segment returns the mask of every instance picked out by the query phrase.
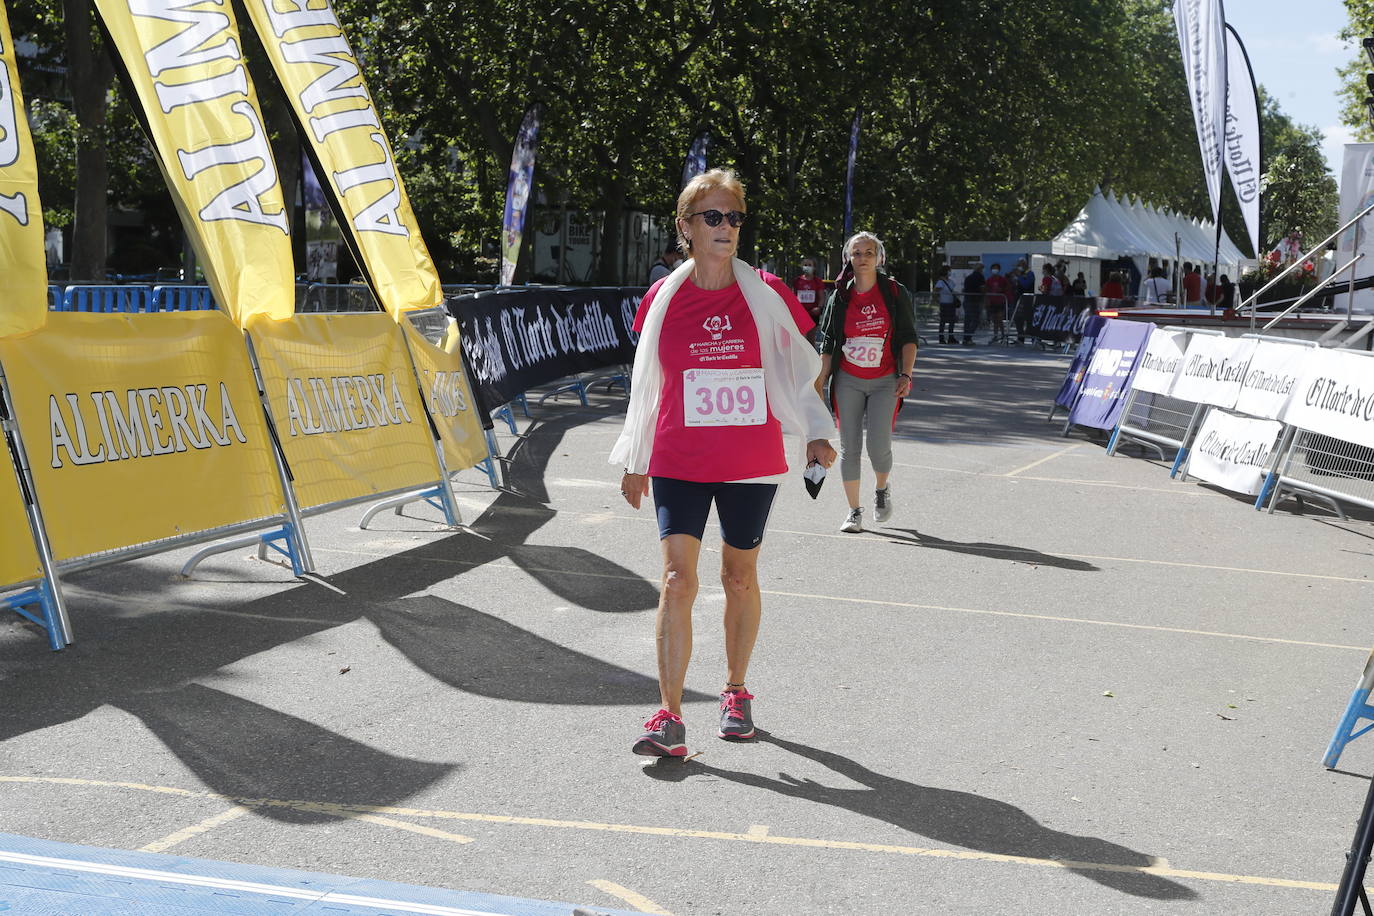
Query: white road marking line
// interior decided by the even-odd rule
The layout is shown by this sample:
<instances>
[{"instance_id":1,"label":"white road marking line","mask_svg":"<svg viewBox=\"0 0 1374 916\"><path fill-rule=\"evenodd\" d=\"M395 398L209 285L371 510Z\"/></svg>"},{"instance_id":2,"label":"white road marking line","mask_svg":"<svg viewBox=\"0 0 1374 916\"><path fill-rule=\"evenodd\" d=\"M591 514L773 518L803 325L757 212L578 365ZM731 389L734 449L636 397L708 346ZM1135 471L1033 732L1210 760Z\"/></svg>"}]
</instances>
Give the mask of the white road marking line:
<instances>
[{"instance_id":1,"label":"white road marking line","mask_svg":"<svg viewBox=\"0 0 1374 916\"><path fill-rule=\"evenodd\" d=\"M1040 465L1067 454L1079 448L1082 443L1076 443L1051 454L1043 457L1020 468L1006 473L1000 476L1009 477L1014 477L1025 471L1030 470Z\"/></svg>"},{"instance_id":2,"label":"white road marking line","mask_svg":"<svg viewBox=\"0 0 1374 916\"><path fill-rule=\"evenodd\" d=\"M441 839L461 844L473 843L475 838L447 832L433 828L371 814L360 815L350 815L351 818L393 828L412 832L433 838Z\"/></svg>"},{"instance_id":3,"label":"white road marking line","mask_svg":"<svg viewBox=\"0 0 1374 916\"><path fill-rule=\"evenodd\" d=\"M251 808L241 805L237 805L200 822L173 833L161 839L139 848L141 852L161 853L181 843L250 812Z\"/></svg>"},{"instance_id":4,"label":"white road marking line","mask_svg":"<svg viewBox=\"0 0 1374 916\"><path fill-rule=\"evenodd\" d=\"M198 887L241 893L326 903L395 910L427 916L500 916L490 911L406 902L388 899L301 889L293 887L217 878L160 870L118 866L110 864L24 854L0 850L0 860L33 868L47 868L106 875L128 879Z\"/></svg>"},{"instance_id":5,"label":"white road marking line","mask_svg":"<svg viewBox=\"0 0 1374 916\"><path fill-rule=\"evenodd\" d=\"M602 879L587 880L588 884L610 895L618 898L629 904L642 913L655 914L662 916L672 916L669 912L638 893L613 882Z\"/></svg>"}]
</instances>

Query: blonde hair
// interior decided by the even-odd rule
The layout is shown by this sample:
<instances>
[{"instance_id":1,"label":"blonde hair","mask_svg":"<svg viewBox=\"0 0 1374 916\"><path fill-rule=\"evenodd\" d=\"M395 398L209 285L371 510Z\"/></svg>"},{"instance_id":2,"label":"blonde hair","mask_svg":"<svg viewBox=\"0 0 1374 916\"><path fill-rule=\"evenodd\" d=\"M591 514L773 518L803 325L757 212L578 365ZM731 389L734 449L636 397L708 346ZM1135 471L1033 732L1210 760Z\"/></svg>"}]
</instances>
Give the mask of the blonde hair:
<instances>
[{"instance_id":1,"label":"blonde hair","mask_svg":"<svg viewBox=\"0 0 1374 916\"><path fill-rule=\"evenodd\" d=\"M854 243L861 240L871 240L875 245L877 253L877 266L885 266L885 247L882 241L873 233L866 231L861 231L848 238L843 247L843 259L847 263L851 260L850 252Z\"/></svg>"},{"instance_id":2,"label":"blonde hair","mask_svg":"<svg viewBox=\"0 0 1374 916\"><path fill-rule=\"evenodd\" d=\"M688 221L695 210L695 204L702 197L714 191L721 190L731 194L738 202L741 209L745 208L745 195L743 186L732 169L713 169L694 176L684 187L677 200L676 221ZM683 232L681 224L675 221L679 249L688 257L691 253L691 244Z\"/></svg>"}]
</instances>

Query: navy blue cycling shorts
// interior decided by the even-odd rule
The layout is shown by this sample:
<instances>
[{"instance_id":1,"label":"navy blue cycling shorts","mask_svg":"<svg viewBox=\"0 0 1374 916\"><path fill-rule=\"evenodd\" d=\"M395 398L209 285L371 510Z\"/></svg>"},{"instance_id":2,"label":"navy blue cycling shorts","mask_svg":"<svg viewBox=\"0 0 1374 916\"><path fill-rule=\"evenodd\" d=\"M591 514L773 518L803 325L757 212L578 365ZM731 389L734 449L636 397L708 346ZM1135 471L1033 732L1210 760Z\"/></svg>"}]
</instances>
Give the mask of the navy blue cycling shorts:
<instances>
[{"instance_id":1,"label":"navy blue cycling shorts","mask_svg":"<svg viewBox=\"0 0 1374 916\"><path fill-rule=\"evenodd\" d=\"M757 548L761 543L777 488L777 484L745 483L703 483L656 476L651 481L661 539L671 534L686 534L702 540L711 506L715 502L722 538L727 545L742 550Z\"/></svg>"}]
</instances>

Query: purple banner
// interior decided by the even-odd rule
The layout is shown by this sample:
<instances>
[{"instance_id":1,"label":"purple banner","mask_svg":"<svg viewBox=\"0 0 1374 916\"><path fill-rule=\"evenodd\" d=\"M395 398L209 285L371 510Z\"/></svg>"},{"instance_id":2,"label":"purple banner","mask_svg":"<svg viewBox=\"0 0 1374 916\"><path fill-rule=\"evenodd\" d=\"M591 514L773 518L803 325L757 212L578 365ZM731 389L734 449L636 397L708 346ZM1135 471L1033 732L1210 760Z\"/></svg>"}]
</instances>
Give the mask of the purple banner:
<instances>
[{"instance_id":1,"label":"purple banner","mask_svg":"<svg viewBox=\"0 0 1374 916\"><path fill-rule=\"evenodd\" d=\"M1107 319L1094 314L1088 318L1083 327L1079 345L1067 374L1055 399L1055 404L1066 409L1071 408L1086 375L1086 371L1097 343L1097 339Z\"/></svg>"},{"instance_id":2,"label":"purple banner","mask_svg":"<svg viewBox=\"0 0 1374 916\"><path fill-rule=\"evenodd\" d=\"M521 245L529 195L532 185L542 107L542 103L534 103L526 112L516 137L509 174L502 230L502 252L500 272L500 285L509 286L513 281Z\"/></svg>"},{"instance_id":3,"label":"purple banner","mask_svg":"<svg viewBox=\"0 0 1374 916\"><path fill-rule=\"evenodd\" d=\"M846 241L852 233L853 196L855 167L862 113L860 108L856 113L852 124L848 156L843 225L843 236Z\"/></svg>"},{"instance_id":4,"label":"purple banner","mask_svg":"<svg viewBox=\"0 0 1374 916\"><path fill-rule=\"evenodd\" d=\"M1099 334L1076 400L1070 413L1070 423L1107 430L1116 425L1139 358L1144 349L1153 325L1149 323L1109 319Z\"/></svg>"},{"instance_id":5,"label":"purple banner","mask_svg":"<svg viewBox=\"0 0 1374 916\"><path fill-rule=\"evenodd\" d=\"M688 182L697 175L704 173L707 169L707 160L710 143L710 130L702 130L694 138L685 159L682 174L682 186L685 187Z\"/></svg>"}]
</instances>

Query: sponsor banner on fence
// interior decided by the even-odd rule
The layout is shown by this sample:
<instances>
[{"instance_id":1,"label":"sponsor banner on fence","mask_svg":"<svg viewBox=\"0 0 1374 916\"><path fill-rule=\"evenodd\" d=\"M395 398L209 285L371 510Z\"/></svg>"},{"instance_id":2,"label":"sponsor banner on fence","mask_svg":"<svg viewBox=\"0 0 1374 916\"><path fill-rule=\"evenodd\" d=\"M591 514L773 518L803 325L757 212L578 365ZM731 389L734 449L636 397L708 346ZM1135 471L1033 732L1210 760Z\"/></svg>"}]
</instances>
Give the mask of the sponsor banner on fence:
<instances>
[{"instance_id":1,"label":"sponsor banner on fence","mask_svg":"<svg viewBox=\"0 0 1374 916\"><path fill-rule=\"evenodd\" d=\"M18 482L8 457L0 460L0 588L40 577L42 572Z\"/></svg>"},{"instance_id":2,"label":"sponsor banner on fence","mask_svg":"<svg viewBox=\"0 0 1374 916\"><path fill-rule=\"evenodd\" d=\"M47 280L43 222L37 184L38 170L17 70L15 50L4 3L0 0L0 276L5 276L5 301L0 307L0 336L27 332L43 325L47 312L46 287Z\"/></svg>"},{"instance_id":3,"label":"sponsor banner on fence","mask_svg":"<svg viewBox=\"0 0 1374 916\"><path fill-rule=\"evenodd\" d=\"M1231 491L1253 496L1259 493L1282 425L1278 421L1238 416L1221 409L1208 410L1189 454L1188 474Z\"/></svg>"},{"instance_id":4,"label":"sponsor banner on fence","mask_svg":"<svg viewBox=\"0 0 1374 916\"><path fill-rule=\"evenodd\" d=\"M458 323L463 344L483 408L488 411L529 390L581 372L633 363L635 339L630 331L642 289L607 288L576 290L527 290L459 296L448 300L447 307Z\"/></svg>"},{"instance_id":5,"label":"sponsor banner on fence","mask_svg":"<svg viewBox=\"0 0 1374 916\"><path fill-rule=\"evenodd\" d=\"M446 467L450 471L473 467L488 456L486 442L472 397L462 360L461 345L456 324L451 324L441 344L437 347L409 322L401 323L420 380L425 402L443 443Z\"/></svg>"},{"instance_id":6,"label":"sponsor banner on fence","mask_svg":"<svg viewBox=\"0 0 1374 916\"><path fill-rule=\"evenodd\" d=\"M1046 341L1059 342L1081 333L1087 320L1093 313L1090 307L1095 300L1057 296L1037 296L1033 296L1028 331L1031 337Z\"/></svg>"},{"instance_id":7,"label":"sponsor banner on fence","mask_svg":"<svg viewBox=\"0 0 1374 916\"><path fill-rule=\"evenodd\" d=\"M348 234L381 303L394 317L412 309L438 306L442 299L441 283L420 232L379 116L361 76L361 70L329 1L281 4L278 0L245 0L246 8L285 92L302 136L320 166L318 175L339 207L341 229Z\"/></svg>"},{"instance_id":8,"label":"sponsor banner on fence","mask_svg":"<svg viewBox=\"0 0 1374 916\"><path fill-rule=\"evenodd\" d=\"M1261 341L1250 359L1235 406L1237 412L1264 419L1278 419L1307 369L1309 362L1316 358L1316 348L1290 344Z\"/></svg>"},{"instance_id":9,"label":"sponsor banner on fence","mask_svg":"<svg viewBox=\"0 0 1374 916\"><path fill-rule=\"evenodd\" d=\"M242 335L221 311L127 315L52 313L43 329L20 339L0 340L0 359L16 402L17 416L55 557L62 560L282 514L283 495Z\"/></svg>"},{"instance_id":10,"label":"sponsor banner on fence","mask_svg":"<svg viewBox=\"0 0 1374 916\"><path fill-rule=\"evenodd\" d=\"M1281 418L1284 422L1302 429L1365 446L1374 447L1374 358L1346 352L1323 350L1319 356L1310 359L1290 398Z\"/></svg>"},{"instance_id":11,"label":"sponsor banner on fence","mask_svg":"<svg viewBox=\"0 0 1374 916\"><path fill-rule=\"evenodd\" d=\"M1189 335L1186 331L1167 330L1156 325L1151 333L1145 350L1141 357L1132 385L1135 390L1159 394L1169 393L1182 366Z\"/></svg>"},{"instance_id":12,"label":"sponsor banner on fence","mask_svg":"<svg viewBox=\"0 0 1374 916\"><path fill-rule=\"evenodd\" d=\"M241 51L237 27L229 3L189 3L183 0L94 0L126 70L168 186L218 302L240 326L254 313L284 319L294 311L294 266L282 190L261 112Z\"/></svg>"},{"instance_id":13,"label":"sponsor banner on fence","mask_svg":"<svg viewBox=\"0 0 1374 916\"><path fill-rule=\"evenodd\" d=\"M1071 407L1084 379L1091 356L1096 344L1097 338L1108 319L1093 314L1085 323L1079 345L1055 401L1055 405L1067 409Z\"/></svg>"},{"instance_id":14,"label":"sponsor banner on fence","mask_svg":"<svg viewBox=\"0 0 1374 916\"><path fill-rule=\"evenodd\" d=\"M1107 321L1097 339L1079 395L1070 414L1070 423L1104 429L1112 429L1116 424L1137 363L1153 325L1145 323L1111 319Z\"/></svg>"},{"instance_id":15,"label":"sponsor banner on fence","mask_svg":"<svg viewBox=\"0 0 1374 916\"><path fill-rule=\"evenodd\" d=\"M299 505L304 509L432 483L441 477L433 440L400 327L388 314L298 315L284 322L254 319L249 326L277 432L293 476Z\"/></svg>"},{"instance_id":16,"label":"sponsor banner on fence","mask_svg":"<svg viewBox=\"0 0 1374 916\"><path fill-rule=\"evenodd\" d=\"M1235 407L1248 366L1257 344L1257 340L1235 338L1205 334L1192 334L1184 358L1184 363L1169 394L1174 398L1229 409Z\"/></svg>"}]
</instances>

